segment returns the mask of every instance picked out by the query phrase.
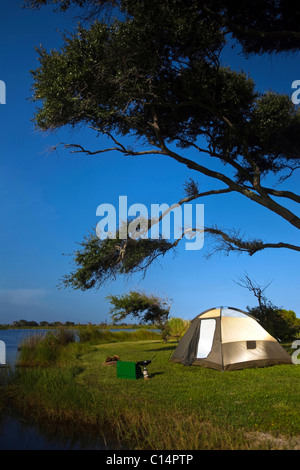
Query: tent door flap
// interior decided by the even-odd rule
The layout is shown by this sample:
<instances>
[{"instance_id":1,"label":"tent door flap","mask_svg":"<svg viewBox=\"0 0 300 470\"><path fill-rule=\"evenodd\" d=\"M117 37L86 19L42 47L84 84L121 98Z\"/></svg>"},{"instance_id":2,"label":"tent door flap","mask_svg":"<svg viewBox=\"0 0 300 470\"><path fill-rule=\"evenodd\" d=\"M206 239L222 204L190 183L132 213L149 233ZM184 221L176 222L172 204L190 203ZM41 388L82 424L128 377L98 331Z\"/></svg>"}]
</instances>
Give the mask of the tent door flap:
<instances>
[{"instance_id":1,"label":"tent door flap","mask_svg":"<svg viewBox=\"0 0 300 470\"><path fill-rule=\"evenodd\" d=\"M200 327L200 333L197 352L197 358L199 359L203 359L207 357L210 352L212 348L214 336L216 325L216 320L214 319L203 319L205 320L201 320Z\"/></svg>"}]
</instances>

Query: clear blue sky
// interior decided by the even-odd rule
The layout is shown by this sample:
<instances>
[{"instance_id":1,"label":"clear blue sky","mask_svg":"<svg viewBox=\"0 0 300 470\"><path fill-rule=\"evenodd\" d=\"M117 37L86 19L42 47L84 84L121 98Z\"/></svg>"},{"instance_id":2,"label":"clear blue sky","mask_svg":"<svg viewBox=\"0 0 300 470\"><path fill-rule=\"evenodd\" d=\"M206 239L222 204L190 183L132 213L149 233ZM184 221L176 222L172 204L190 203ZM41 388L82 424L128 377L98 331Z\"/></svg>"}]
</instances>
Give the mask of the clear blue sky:
<instances>
[{"instance_id":1,"label":"clear blue sky","mask_svg":"<svg viewBox=\"0 0 300 470\"><path fill-rule=\"evenodd\" d=\"M87 232L94 229L99 219L95 216L98 204L107 203L117 204L118 195L128 195L128 204L175 203L183 196L183 182L193 174L174 161L152 157L124 157L118 153L105 154L94 158L74 155L62 150L49 154L48 147L62 141L81 143L91 148L100 148L103 144L91 133L83 129L71 135L65 129L54 135L41 134L36 131L32 122L35 106L30 100L32 79L29 71L38 65L35 47L41 44L48 49L61 45L61 36L57 29L70 31L74 24L70 15L54 13L48 7L35 12L19 8L22 0L9 0L1 5L0 54L1 59L0 80L5 81L7 89L7 105L0 105L0 131L1 135L0 156L1 231L0 256L0 324L20 319L56 321L97 322L108 319L109 306L104 298L110 293L120 294L132 289L139 289L173 298L172 315L191 319L199 312L215 305L228 305L244 309L248 305L256 305L253 296L233 282L246 271L259 282L273 281L266 293L275 305L294 310L300 317L299 276L298 254L287 250L267 250L252 257L245 255L216 255L208 260L205 256L209 248L209 241L205 239L204 249L200 251L185 251L183 245L179 247L177 256L168 255L153 266L144 280L138 275L128 280L119 280L97 291L83 292L57 289L60 278L69 271L71 258L62 253L72 253ZM266 241L299 243L297 231L274 215L237 195L202 199L205 206L205 221L207 225L214 223L225 228L240 228L250 237L260 237ZM300 78L299 55L244 59L230 48L225 56L228 63L249 73L255 80L260 91L271 89L291 95L291 83ZM300 176L298 172L285 187L298 191ZM209 190L211 182L204 178L199 180L201 190Z\"/></svg>"}]
</instances>

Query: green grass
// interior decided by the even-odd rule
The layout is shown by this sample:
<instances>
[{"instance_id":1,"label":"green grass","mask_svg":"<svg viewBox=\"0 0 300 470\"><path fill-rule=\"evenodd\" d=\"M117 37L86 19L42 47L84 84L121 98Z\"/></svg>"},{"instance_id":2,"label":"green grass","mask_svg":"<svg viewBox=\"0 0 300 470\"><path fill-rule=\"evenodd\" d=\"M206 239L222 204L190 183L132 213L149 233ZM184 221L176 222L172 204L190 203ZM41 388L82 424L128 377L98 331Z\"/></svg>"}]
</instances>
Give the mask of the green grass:
<instances>
[{"instance_id":1,"label":"green grass","mask_svg":"<svg viewBox=\"0 0 300 470\"><path fill-rule=\"evenodd\" d=\"M91 430L100 435L104 432L108 438L119 441L130 449L171 450L216 449L246 449L293 448L300 445L300 367L295 365L285 365L228 372L221 372L198 367L188 367L168 361L176 344L171 342L164 345L161 340L144 340L93 345L77 343L72 343L65 347L55 365L41 368L19 368L12 389L15 405L24 412L33 414L40 420L69 423L73 428ZM106 358L115 354L125 361L139 361L155 357L148 368L151 379L128 380L117 378L116 366L102 366Z\"/></svg>"}]
</instances>

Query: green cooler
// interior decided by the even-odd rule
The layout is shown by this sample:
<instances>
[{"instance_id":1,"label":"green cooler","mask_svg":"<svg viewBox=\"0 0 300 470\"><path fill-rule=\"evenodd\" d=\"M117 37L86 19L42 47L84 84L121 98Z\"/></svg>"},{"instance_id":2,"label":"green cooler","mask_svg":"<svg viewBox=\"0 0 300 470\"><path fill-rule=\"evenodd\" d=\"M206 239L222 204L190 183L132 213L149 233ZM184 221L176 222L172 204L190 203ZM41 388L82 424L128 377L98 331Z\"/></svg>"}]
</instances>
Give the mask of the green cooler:
<instances>
[{"instance_id":1,"label":"green cooler","mask_svg":"<svg viewBox=\"0 0 300 470\"><path fill-rule=\"evenodd\" d=\"M117 361L117 377L119 378L132 379L138 379L143 377L142 371L140 367L135 362Z\"/></svg>"}]
</instances>

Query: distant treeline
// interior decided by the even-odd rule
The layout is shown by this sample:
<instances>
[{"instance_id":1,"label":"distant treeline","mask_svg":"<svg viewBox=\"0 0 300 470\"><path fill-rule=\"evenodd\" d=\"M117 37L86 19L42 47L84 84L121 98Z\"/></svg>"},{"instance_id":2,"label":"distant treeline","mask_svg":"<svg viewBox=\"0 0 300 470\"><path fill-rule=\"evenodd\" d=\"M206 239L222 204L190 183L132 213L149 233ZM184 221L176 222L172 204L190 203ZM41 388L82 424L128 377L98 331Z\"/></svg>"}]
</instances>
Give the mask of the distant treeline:
<instances>
[{"instance_id":1,"label":"distant treeline","mask_svg":"<svg viewBox=\"0 0 300 470\"><path fill-rule=\"evenodd\" d=\"M53 322L43 321L38 322L21 319L22 320L15 321L11 324L0 324L0 329L26 328L51 328L66 327L70 328L83 326L83 324L70 321L63 322L57 321ZM153 328L155 327L152 325L130 324L126 323L119 323L118 325L114 324L108 324L106 320L97 324L98 327L103 328Z\"/></svg>"}]
</instances>

